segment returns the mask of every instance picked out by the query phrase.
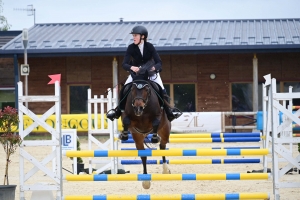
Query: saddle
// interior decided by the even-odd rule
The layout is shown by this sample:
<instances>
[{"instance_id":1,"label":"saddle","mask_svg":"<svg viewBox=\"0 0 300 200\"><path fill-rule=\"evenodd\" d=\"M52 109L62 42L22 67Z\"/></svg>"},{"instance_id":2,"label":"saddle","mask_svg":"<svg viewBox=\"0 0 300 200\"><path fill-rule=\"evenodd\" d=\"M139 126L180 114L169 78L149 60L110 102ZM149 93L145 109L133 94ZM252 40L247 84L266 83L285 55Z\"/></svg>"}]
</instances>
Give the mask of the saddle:
<instances>
[{"instance_id":1,"label":"saddle","mask_svg":"<svg viewBox=\"0 0 300 200\"><path fill-rule=\"evenodd\" d=\"M136 81L139 82L137 83L142 85L141 87L146 84L148 83L154 90L159 100L159 103L161 107L164 105L164 100L163 90L160 85L155 82L154 82L150 80L145 81L147 82L143 81ZM121 90L120 93L120 98L119 107L121 110L125 110L125 108L127 97L131 89L133 83L129 83L125 85L124 85Z\"/></svg>"}]
</instances>

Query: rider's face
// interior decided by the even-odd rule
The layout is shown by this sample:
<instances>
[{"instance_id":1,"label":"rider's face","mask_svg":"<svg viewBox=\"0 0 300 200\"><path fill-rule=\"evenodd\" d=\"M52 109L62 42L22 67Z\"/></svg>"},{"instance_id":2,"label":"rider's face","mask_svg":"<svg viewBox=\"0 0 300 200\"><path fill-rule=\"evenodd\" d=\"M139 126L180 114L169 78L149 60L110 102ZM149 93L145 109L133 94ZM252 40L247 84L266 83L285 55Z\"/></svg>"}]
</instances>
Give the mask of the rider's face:
<instances>
[{"instance_id":1,"label":"rider's face","mask_svg":"<svg viewBox=\"0 0 300 200\"><path fill-rule=\"evenodd\" d=\"M135 43L136 45L139 44L141 37L141 35L139 34L132 34L133 38L134 45ZM143 35L142 37L144 37Z\"/></svg>"}]
</instances>

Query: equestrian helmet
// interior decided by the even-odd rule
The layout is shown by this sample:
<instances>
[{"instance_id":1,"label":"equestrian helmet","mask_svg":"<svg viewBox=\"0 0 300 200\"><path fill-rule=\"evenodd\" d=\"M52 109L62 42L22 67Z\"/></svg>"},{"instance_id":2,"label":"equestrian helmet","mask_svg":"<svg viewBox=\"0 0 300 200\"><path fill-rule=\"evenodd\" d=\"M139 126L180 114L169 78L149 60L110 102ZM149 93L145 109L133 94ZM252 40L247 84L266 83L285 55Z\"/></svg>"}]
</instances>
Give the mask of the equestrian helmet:
<instances>
[{"instance_id":1,"label":"equestrian helmet","mask_svg":"<svg viewBox=\"0 0 300 200\"><path fill-rule=\"evenodd\" d=\"M143 26L136 26L131 30L130 34L138 34L146 36L144 37L147 38L148 34L148 33L147 29Z\"/></svg>"}]
</instances>

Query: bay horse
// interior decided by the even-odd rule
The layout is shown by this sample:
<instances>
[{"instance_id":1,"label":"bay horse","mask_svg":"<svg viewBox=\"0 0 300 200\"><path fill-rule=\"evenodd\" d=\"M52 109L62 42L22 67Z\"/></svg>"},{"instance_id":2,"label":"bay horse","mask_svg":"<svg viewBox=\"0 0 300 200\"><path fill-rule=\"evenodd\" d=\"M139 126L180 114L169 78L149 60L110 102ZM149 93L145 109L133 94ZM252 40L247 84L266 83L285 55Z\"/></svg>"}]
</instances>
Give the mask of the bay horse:
<instances>
[{"instance_id":1,"label":"bay horse","mask_svg":"<svg viewBox=\"0 0 300 200\"><path fill-rule=\"evenodd\" d=\"M128 131L130 131L135 144L137 150L144 150L144 140L150 132L154 133L151 139L151 143L159 143L160 150L166 149L166 145L168 142L171 128L171 124L167 117L165 112L160 104L159 98L161 99L161 103L169 103L163 100L163 97L160 98L156 91L154 89L150 80L148 80L148 73L141 79L134 77L130 91L128 92L127 99L125 106L125 110L122 114L121 119L122 117L123 127L124 129L120 136L121 140L128 140ZM162 156L163 164L163 174L169 174L170 172L167 165L165 156ZM141 157L142 162L143 166L143 174L147 174L147 157ZM151 184L150 181L143 181L142 185L144 189L149 189ZM145 143L148 148L149 146Z\"/></svg>"}]
</instances>

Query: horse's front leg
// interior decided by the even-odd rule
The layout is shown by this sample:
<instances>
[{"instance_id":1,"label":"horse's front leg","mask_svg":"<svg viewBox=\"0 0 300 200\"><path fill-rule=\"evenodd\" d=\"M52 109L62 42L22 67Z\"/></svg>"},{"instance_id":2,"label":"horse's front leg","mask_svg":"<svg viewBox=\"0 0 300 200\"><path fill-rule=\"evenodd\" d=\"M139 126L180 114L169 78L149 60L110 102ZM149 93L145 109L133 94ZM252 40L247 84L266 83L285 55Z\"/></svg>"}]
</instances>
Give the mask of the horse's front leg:
<instances>
[{"instance_id":1,"label":"horse's front leg","mask_svg":"<svg viewBox=\"0 0 300 200\"><path fill-rule=\"evenodd\" d=\"M157 143L160 142L160 138L157 132L158 132L158 128L160 123L160 120L159 119L155 119L152 123L153 131L153 135L151 139L152 144L153 143Z\"/></svg>"},{"instance_id":2,"label":"horse's front leg","mask_svg":"<svg viewBox=\"0 0 300 200\"><path fill-rule=\"evenodd\" d=\"M125 116L122 121L123 123L123 130L119 137L119 139L120 139L124 141L128 140L128 128L130 124L130 120L128 116Z\"/></svg>"},{"instance_id":3,"label":"horse's front leg","mask_svg":"<svg viewBox=\"0 0 300 200\"><path fill-rule=\"evenodd\" d=\"M136 148L138 150L144 150L144 136L141 134L132 133L133 138L135 142ZM147 174L147 157L143 156L144 157L141 157L143 168L143 174ZM149 189L151 185L150 181L144 181L143 180L142 185L144 189Z\"/></svg>"},{"instance_id":4,"label":"horse's front leg","mask_svg":"<svg viewBox=\"0 0 300 200\"><path fill-rule=\"evenodd\" d=\"M161 173L166 174L171 174L170 168L169 170L166 160L166 157L164 156L162 156L163 166L163 172ZM166 148L166 143L162 140L160 144L160 150L165 150Z\"/></svg>"}]
</instances>

